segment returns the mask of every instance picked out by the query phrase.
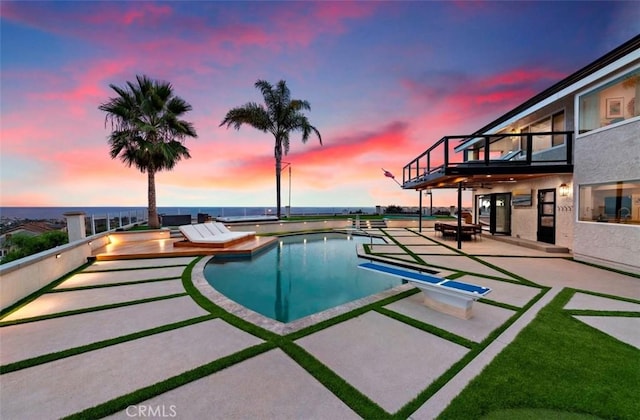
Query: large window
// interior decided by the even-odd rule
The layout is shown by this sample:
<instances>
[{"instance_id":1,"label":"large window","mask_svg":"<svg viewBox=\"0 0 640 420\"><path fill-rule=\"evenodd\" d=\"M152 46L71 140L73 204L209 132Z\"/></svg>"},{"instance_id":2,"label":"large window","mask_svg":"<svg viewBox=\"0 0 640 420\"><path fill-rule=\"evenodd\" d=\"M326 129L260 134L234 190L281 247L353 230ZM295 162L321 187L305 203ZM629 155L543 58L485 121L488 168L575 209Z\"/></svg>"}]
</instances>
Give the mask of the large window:
<instances>
[{"instance_id":1,"label":"large window","mask_svg":"<svg viewBox=\"0 0 640 420\"><path fill-rule=\"evenodd\" d=\"M579 188L579 221L585 221L605 222L612 223L624 223L640 225L640 180L631 180L600 184L582 185Z\"/></svg>"},{"instance_id":2,"label":"large window","mask_svg":"<svg viewBox=\"0 0 640 420\"><path fill-rule=\"evenodd\" d=\"M640 116L640 69L635 69L605 84L590 92L579 97L579 133L587 132L592 130L621 122L628 119Z\"/></svg>"},{"instance_id":3,"label":"large window","mask_svg":"<svg viewBox=\"0 0 640 420\"><path fill-rule=\"evenodd\" d=\"M520 133L540 133L561 132L566 130L565 125L565 116L564 111L562 111L539 120L529 125L520 128ZM566 136L565 134L546 134L542 135L538 134L534 134L532 137L533 142L532 147L533 152L540 152L556 146L564 145ZM520 139L521 143L520 148L525 151L527 147L527 137L523 135Z\"/></svg>"}]
</instances>

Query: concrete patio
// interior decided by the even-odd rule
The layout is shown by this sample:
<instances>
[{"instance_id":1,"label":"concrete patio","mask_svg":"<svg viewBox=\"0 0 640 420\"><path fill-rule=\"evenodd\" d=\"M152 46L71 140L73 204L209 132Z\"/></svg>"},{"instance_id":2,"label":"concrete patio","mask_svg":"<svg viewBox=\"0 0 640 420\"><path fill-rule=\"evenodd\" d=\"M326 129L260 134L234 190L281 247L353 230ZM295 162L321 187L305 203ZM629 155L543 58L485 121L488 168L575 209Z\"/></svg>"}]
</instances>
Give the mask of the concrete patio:
<instances>
[{"instance_id":1,"label":"concrete patio","mask_svg":"<svg viewBox=\"0 0 640 420\"><path fill-rule=\"evenodd\" d=\"M5 370L1 376L0 417L8 419L29 418L47 419L68 416L145 388L151 398L111 414L115 418L141 417L139 409L151 410L156 417L236 419L261 418L349 419L362 417L286 352L199 306L185 290L180 276L197 257L182 256L118 261L98 261L0 320L0 363ZM375 246L371 250L379 256L406 262L425 264L444 275L459 274L463 280L493 288L487 302L476 302L472 320L460 320L424 307L421 294L412 294L307 334L303 328L289 345L304 351L389 414L393 414L415 398L470 351L462 342L480 343L517 314L518 318L410 416L414 419L434 419L465 386L565 287L611 295L605 298L577 291L565 309L640 312L640 279L570 261L567 254L551 254L483 238L463 244L464 256L455 250L455 242L440 239L431 231L419 233L404 229L386 229L395 243ZM638 317L588 316L575 316L580 321L640 350ZM456 342L401 321L405 318L455 335ZM153 394L152 386L178 378L178 385L165 392ZM204 369L213 372L191 380L188 372ZM229 366L218 370L215 364L224 362ZM25 367L11 367L26 361Z\"/></svg>"}]
</instances>

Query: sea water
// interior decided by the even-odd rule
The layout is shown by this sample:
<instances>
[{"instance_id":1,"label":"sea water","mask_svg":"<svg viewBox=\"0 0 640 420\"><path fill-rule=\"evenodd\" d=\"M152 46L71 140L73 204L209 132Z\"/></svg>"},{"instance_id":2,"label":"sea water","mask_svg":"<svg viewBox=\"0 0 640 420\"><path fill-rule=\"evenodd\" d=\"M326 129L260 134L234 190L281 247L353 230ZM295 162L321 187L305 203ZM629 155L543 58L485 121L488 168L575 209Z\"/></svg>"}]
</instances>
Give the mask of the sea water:
<instances>
[{"instance_id":1,"label":"sea water","mask_svg":"<svg viewBox=\"0 0 640 420\"><path fill-rule=\"evenodd\" d=\"M103 207L80 206L76 207L0 207L0 217L4 219L63 220L65 212L82 211L88 216L100 216L125 214L131 211L146 212L147 207ZM204 206L202 207L158 207L158 214L177 215L190 215L195 219L198 213L208 214L213 217L226 216L246 216L273 215L277 214L276 207L226 207ZM347 214L359 212L367 214L375 213L375 207L291 207L291 215L322 215ZM281 214L286 215L286 209L282 207Z\"/></svg>"}]
</instances>

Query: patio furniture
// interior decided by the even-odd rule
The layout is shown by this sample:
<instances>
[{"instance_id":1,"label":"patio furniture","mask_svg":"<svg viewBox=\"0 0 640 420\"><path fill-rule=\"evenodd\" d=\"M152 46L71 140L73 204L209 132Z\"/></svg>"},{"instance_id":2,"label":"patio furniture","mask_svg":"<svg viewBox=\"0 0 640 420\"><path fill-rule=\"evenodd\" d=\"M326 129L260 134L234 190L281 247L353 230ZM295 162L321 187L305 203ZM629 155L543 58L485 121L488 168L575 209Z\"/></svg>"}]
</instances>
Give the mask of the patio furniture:
<instances>
[{"instance_id":1,"label":"patio furniture","mask_svg":"<svg viewBox=\"0 0 640 420\"><path fill-rule=\"evenodd\" d=\"M492 291L490 288L480 286L455 280L451 280L424 273L402 269L395 267L368 262L360 265L357 267L403 279L412 283L422 291L425 297L424 301L425 305L437 311L463 319L470 319L472 316L472 305L475 300L485 296Z\"/></svg>"},{"instance_id":2,"label":"patio furniture","mask_svg":"<svg viewBox=\"0 0 640 420\"><path fill-rule=\"evenodd\" d=\"M442 234L443 238L450 236L457 239L458 231L458 227L457 223L434 223L434 230ZM482 235L482 225L470 224L465 223L460 226L461 239L476 239L476 235Z\"/></svg>"},{"instance_id":3,"label":"patio furniture","mask_svg":"<svg viewBox=\"0 0 640 420\"><path fill-rule=\"evenodd\" d=\"M161 224L163 227L172 226L178 226L186 224L191 223L191 215L187 214L188 215L168 215L162 214L160 216L161 220Z\"/></svg>"},{"instance_id":4,"label":"patio furniture","mask_svg":"<svg viewBox=\"0 0 640 420\"><path fill-rule=\"evenodd\" d=\"M203 223L211 221L211 217L209 214L205 213L198 213L197 216L197 222L199 223Z\"/></svg>"},{"instance_id":5,"label":"patio furniture","mask_svg":"<svg viewBox=\"0 0 640 420\"><path fill-rule=\"evenodd\" d=\"M207 222L205 223L184 225L179 227L180 232L185 236L186 241L175 242L173 246L182 247L190 246L218 248L222 248L230 246L254 237L255 231L245 232L234 232L228 229L224 224L216 222Z\"/></svg>"}]
</instances>

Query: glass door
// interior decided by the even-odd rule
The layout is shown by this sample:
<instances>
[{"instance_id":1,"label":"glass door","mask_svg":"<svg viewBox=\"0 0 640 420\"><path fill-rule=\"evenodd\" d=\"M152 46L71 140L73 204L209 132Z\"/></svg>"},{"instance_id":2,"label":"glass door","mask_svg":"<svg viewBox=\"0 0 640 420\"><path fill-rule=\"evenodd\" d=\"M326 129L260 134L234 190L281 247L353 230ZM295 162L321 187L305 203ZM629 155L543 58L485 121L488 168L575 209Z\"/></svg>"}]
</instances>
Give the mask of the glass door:
<instances>
[{"instance_id":1,"label":"glass door","mask_svg":"<svg viewBox=\"0 0 640 420\"><path fill-rule=\"evenodd\" d=\"M482 225L484 229L488 228L491 234L500 234L511 235L510 227L511 217L511 193L498 193L496 194L490 194L480 195L476 197L476 203L477 219L478 223Z\"/></svg>"},{"instance_id":2,"label":"glass door","mask_svg":"<svg viewBox=\"0 0 640 420\"><path fill-rule=\"evenodd\" d=\"M538 223L537 240L540 242L555 244L556 202L556 193L555 189L544 189L538 191Z\"/></svg>"},{"instance_id":3,"label":"glass door","mask_svg":"<svg viewBox=\"0 0 640 420\"><path fill-rule=\"evenodd\" d=\"M497 194L492 194L494 203L494 211L492 212L494 216L493 228L491 233L510 235L511 233L510 225L511 219L511 193L499 193Z\"/></svg>"}]
</instances>

